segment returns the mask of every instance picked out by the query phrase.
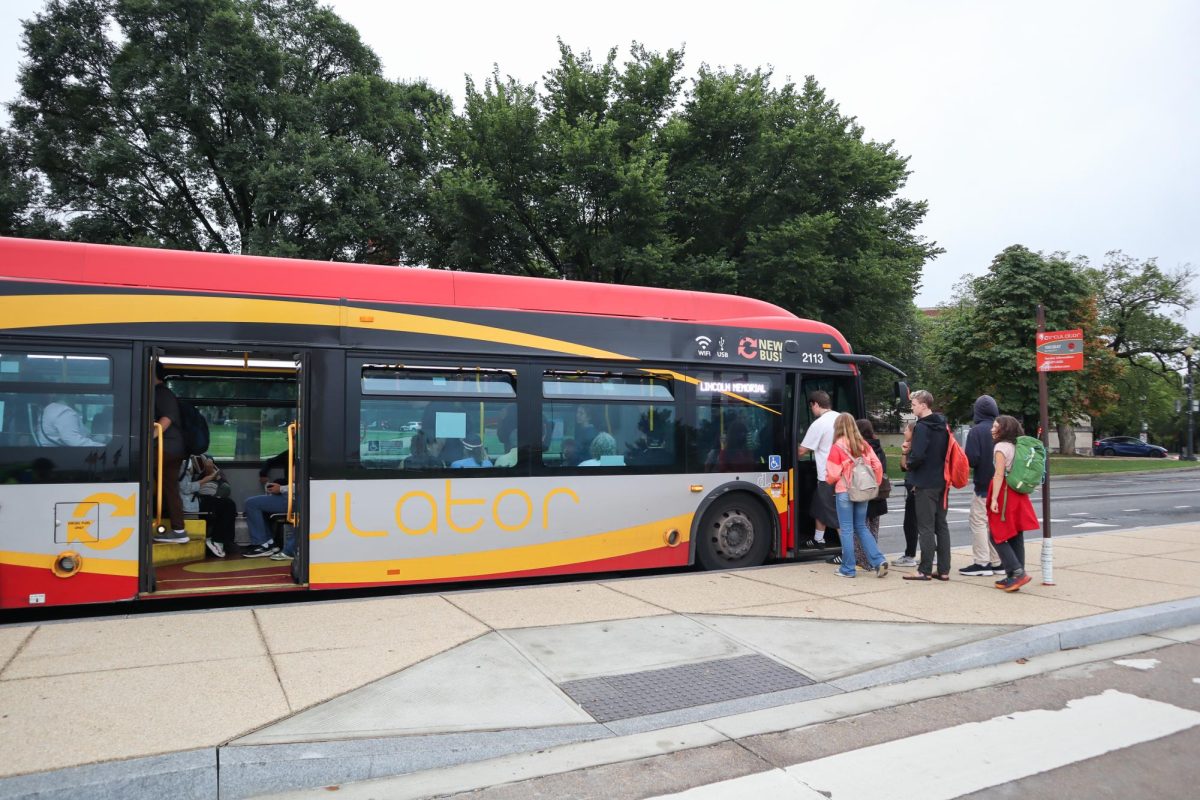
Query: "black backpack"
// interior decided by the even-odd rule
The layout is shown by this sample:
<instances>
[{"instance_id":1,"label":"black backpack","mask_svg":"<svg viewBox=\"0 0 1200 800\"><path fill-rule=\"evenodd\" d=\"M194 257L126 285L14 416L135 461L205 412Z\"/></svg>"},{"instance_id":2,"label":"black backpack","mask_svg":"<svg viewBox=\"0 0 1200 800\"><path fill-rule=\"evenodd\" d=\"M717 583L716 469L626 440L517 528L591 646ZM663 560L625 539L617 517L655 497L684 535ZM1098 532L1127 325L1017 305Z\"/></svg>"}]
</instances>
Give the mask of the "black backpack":
<instances>
[{"instance_id":1,"label":"black backpack","mask_svg":"<svg viewBox=\"0 0 1200 800\"><path fill-rule=\"evenodd\" d=\"M190 403L182 399L177 399L180 415L181 430L186 455L201 455L207 452L210 442L210 435L207 422L203 415Z\"/></svg>"}]
</instances>

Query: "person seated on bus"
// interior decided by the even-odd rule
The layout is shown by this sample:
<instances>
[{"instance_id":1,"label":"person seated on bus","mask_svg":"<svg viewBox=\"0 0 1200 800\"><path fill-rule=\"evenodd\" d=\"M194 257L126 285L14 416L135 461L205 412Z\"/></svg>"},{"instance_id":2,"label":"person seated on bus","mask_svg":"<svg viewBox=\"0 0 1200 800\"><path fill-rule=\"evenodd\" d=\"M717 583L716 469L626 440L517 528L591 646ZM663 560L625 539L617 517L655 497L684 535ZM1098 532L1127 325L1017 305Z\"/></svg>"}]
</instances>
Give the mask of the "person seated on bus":
<instances>
[{"instance_id":1,"label":"person seated on bus","mask_svg":"<svg viewBox=\"0 0 1200 800\"><path fill-rule=\"evenodd\" d=\"M581 462L577 465L582 467L601 466L616 466L623 465L623 461L617 454L617 447L615 439L609 434L605 432L600 432L592 439L590 451L591 458Z\"/></svg>"},{"instance_id":2,"label":"person seated on bus","mask_svg":"<svg viewBox=\"0 0 1200 800\"><path fill-rule=\"evenodd\" d=\"M74 407L66 403L65 398L55 395L41 413L35 438L42 446L95 447L103 448L105 445L93 438L86 432L81 415Z\"/></svg>"},{"instance_id":3,"label":"person seated on bus","mask_svg":"<svg viewBox=\"0 0 1200 800\"><path fill-rule=\"evenodd\" d=\"M754 469L757 463L754 455L750 450L748 444L748 428L742 420L734 420L727 429L724 444L717 457L716 470L722 472Z\"/></svg>"},{"instance_id":4,"label":"person seated on bus","mask_svg":"<svg viewBox=\"0 0 1200 800\"><path fill-rule=\"evenodd\" d=\"M450 464L450 468L473 468L492 467L493 463L488 457L482 442L477 434L469 434L460 441L465 457L454 461Z\"/></svg>"},{"instance_id":5,"label":"person seated on bus","mask_svg":"<svg viewBox=\"0 0 1200 800\"><path fill-rule=\"evenodd\" d=\"M263 461L259 473L259 482L263 485L273 482L286 482L289 457L289 452L285 450Z\"/></svg>"},{"instance_id":6,"label":"person seated on bus","mask_svg":"<svg viewBox=\"0 0 1200 800\"><path fill-rule=\"evenodd\" d=\"M111 441L113 429L113 410L112 406L105 406L93 416L91 423L92 438L106 443Z\"/></svg>"},{"instance_id":7,"label":"person seated on bus","mask_svg":"<svg viewBox=\"0 0 1200 800\"><path fill-rule=\"evenodd\" d=\"M404 460L404 469L439 469L444 466L443 462L432 453L426 439L426 434L422 431L418 431L410 440L410 455Z\"/></svg>"},{"instance_id":8,"label":"person seated on bus","mask_svg":"<svg viewBox=\"0 0 1200 800\"><path fill-rule=\"evenodd\" d=\"M268 557L281 550L274 543L270 523L271 515L286 513L288 505L288 484L269 481L264 488L266 493L249 498L245 504L245 515L251 542L250 548L242 551L242 555L247 558Z\"/></svg>"},{"instance_id":9,"label":"person seated on bus","mask_svg":"<svg viewBox=\"0 0 1200 800\"><path fill-rule=\"evenodd\" d=\"M508 450L496 458L494 463L496 467L512 467L516 465L518 461L518 440L516 428L514 427L509 430L507 439L500 439L507 445Z\"/></svg>"},{"instance_id":10,"label":"person seated on bus","mask_svg":"<svg viewBox=\"0 0 1200 800\"><path fill-rule=\"evenodd\" d=\"M224 558L228 546L232 545L235 535L236 505L229 495L229 488L212 459L205 455L187 458L183 463L183 474L180 479L180 490L185 513L198 513L204 516L206 523L206 547L215 557Z\"/></svg>"}]
</instances>

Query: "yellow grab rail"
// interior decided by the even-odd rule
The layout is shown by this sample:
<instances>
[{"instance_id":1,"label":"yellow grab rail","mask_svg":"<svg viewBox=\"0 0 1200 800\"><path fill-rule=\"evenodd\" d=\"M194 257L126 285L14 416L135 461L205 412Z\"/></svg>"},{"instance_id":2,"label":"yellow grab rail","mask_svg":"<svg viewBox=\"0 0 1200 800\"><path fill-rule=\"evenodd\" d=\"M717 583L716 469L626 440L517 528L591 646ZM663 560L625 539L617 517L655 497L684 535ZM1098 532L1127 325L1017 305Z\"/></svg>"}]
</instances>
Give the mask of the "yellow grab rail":
<instances>
[{"instance_id":1,"label":"yellow grab rail","mask_svg":"<svg viewBox=\"0 0 1200 800\"><path fill-rule=\"evenodd\" d=\"M162 502L163 458L164 454L163 441L164 429L160 423L154 421L153 425L157 447L157 484L156 525L161 525L162 515Z\"/></svg>"},{"instance_id":2,"label":"yellow grab rail","mask_svg":"<svg viewBox=\"0 0 1200 800\"><path fill-rule=\"evenodd\" d=\"M288 425L287 431L288 441L288 461L287 474L288 488L287 511L286 517L289 524L295 526L297 521L293 506L295 491L295 446L297 427L297 423L293 422Z\"/></svg>"}]
</instances>

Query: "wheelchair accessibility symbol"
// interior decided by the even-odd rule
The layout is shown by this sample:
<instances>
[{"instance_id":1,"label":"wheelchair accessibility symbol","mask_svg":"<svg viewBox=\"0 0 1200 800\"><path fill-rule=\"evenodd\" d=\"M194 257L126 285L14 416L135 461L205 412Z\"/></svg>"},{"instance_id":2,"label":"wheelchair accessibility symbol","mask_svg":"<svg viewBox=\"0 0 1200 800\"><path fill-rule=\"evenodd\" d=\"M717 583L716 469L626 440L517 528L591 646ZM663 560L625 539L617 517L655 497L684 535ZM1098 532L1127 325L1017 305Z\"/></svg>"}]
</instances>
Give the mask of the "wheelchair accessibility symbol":
<instances>
[{"instance_id":1,"label":"wheelchair accessibility symbol","mask_svg":"<svg viewBox=\"0 0 1200 800\"><path fill-rule=\"evenodd\" d=\"M768 455L768 470L773 471L777 471L781 469L781 455Z\"/></svg>"}]
</instances>

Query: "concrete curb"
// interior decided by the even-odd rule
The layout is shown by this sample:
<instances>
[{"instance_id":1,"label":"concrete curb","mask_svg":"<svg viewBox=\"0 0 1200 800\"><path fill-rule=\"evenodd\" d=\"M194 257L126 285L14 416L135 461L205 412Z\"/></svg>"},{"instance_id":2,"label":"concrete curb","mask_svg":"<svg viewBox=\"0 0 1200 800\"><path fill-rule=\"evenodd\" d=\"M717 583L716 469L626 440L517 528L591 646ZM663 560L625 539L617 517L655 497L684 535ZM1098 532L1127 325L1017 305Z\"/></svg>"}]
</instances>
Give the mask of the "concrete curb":
<instances>
[{"instance_id":1,"label":"concrete curb","mask_svg":"<svg viewBox=\"0 0 1200 800\"><path fill-rule=\"evenodd\" d=\"M612 742L627 736L753 711L949 673L961 672L1059 651L1200 623L1199 597L1024 628L901 662L795 690L609 723L473 733L374 738L281 745L233 745L77 767L0 779L0 800L55 800L81 796L101 798L197 798L230 800L270 793L405 775L580 742Z\"/></svg>"}]
</instances>

